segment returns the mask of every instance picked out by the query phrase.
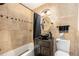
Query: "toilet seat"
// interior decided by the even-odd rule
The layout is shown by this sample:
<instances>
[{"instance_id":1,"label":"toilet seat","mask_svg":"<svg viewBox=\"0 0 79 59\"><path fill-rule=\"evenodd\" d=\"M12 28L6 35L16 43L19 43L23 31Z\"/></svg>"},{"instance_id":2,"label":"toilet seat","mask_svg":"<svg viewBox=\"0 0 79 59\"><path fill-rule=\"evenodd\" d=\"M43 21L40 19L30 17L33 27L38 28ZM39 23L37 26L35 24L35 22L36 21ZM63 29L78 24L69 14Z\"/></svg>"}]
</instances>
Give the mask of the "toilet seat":
<instances>
[{"instance_id":1,"label":"toilet seat","mask_svg":"<svg viewBox=\"0 0 79 59\"><path fill-rule=\"evenodd\" d=\"M55 54L55 56L69 56L69 53L59 50L57 50Z\"/></svg>"}]
</instances>

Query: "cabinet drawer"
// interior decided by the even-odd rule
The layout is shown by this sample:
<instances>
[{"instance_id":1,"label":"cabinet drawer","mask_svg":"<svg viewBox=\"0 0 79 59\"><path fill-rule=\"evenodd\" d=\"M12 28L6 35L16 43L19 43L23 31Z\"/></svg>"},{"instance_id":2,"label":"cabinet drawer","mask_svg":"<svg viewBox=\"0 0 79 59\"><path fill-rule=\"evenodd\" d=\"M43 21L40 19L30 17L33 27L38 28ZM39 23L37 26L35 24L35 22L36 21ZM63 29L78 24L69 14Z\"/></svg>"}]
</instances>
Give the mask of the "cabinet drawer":
<instances>
[{"instance_id":1,"label":"cabinet drawer","mask_svg":"<svg viewBox=\"0 0 79 59\"><path fill-rule=\"evenodd\" d=\"M50 42L41 41L40 44L41 46L48 47L50 46Z\"/></svg>"}]
</instances>

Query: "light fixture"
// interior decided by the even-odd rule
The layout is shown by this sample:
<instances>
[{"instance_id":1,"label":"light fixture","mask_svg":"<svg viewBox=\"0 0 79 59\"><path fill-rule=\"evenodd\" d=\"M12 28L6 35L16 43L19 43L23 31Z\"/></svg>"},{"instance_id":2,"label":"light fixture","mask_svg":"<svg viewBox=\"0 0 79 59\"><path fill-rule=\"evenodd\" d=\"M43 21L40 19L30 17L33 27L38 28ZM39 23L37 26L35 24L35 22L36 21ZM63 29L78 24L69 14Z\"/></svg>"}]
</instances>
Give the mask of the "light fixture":
<instances>
[{"instance_id":1,"label":"light fixture","mask_svg":"<svg viewBox=\"0 0 79 59\"><path fill-rule=\"evenodd\" d=\"M48 15L52 14L51 13L50 9L45 9L41 12L41 16Z\"/></svg>"}]
</instances>

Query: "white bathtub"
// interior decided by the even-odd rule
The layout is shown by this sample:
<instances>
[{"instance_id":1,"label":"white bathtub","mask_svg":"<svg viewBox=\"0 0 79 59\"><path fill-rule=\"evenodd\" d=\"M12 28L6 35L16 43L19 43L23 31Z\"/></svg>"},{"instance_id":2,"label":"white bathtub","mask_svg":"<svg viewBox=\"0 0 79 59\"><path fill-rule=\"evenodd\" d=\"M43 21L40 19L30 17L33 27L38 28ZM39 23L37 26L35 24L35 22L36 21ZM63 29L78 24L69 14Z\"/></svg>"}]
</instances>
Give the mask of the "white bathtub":
<instances>
[{"instance_id":1,"label":"white bathtub","mask_svg":"<svg viewBox=\"0 0 79 59\"><path fill-rule=\"evenodd\" d=\"M30 44L27 44L15 49L7 52L3 54L0 55L3 56L34 56L34 44L32 43L28 43Z\"/></svg>"}]
</instances>

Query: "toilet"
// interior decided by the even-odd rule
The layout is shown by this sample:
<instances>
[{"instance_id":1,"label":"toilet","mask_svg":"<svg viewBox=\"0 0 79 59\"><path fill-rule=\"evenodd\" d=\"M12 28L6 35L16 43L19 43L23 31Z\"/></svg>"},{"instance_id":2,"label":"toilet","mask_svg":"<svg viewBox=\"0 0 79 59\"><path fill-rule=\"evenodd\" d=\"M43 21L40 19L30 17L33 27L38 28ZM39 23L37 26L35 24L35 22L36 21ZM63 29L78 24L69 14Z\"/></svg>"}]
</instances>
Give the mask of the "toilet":
<instances>
[{"instance_id":1,"label":"toilet","mask_svg":"<svg viewBox=\"0 0 79 59\"><path fill-rule=\"evenodd\" d=\"M63 36L65 34L60 34L60 38L58 38L56 39L56 43L57 51L55 52L55 56L69 56L70 48L70 40L66 40Z\"/></svg>"}]
</instances>

